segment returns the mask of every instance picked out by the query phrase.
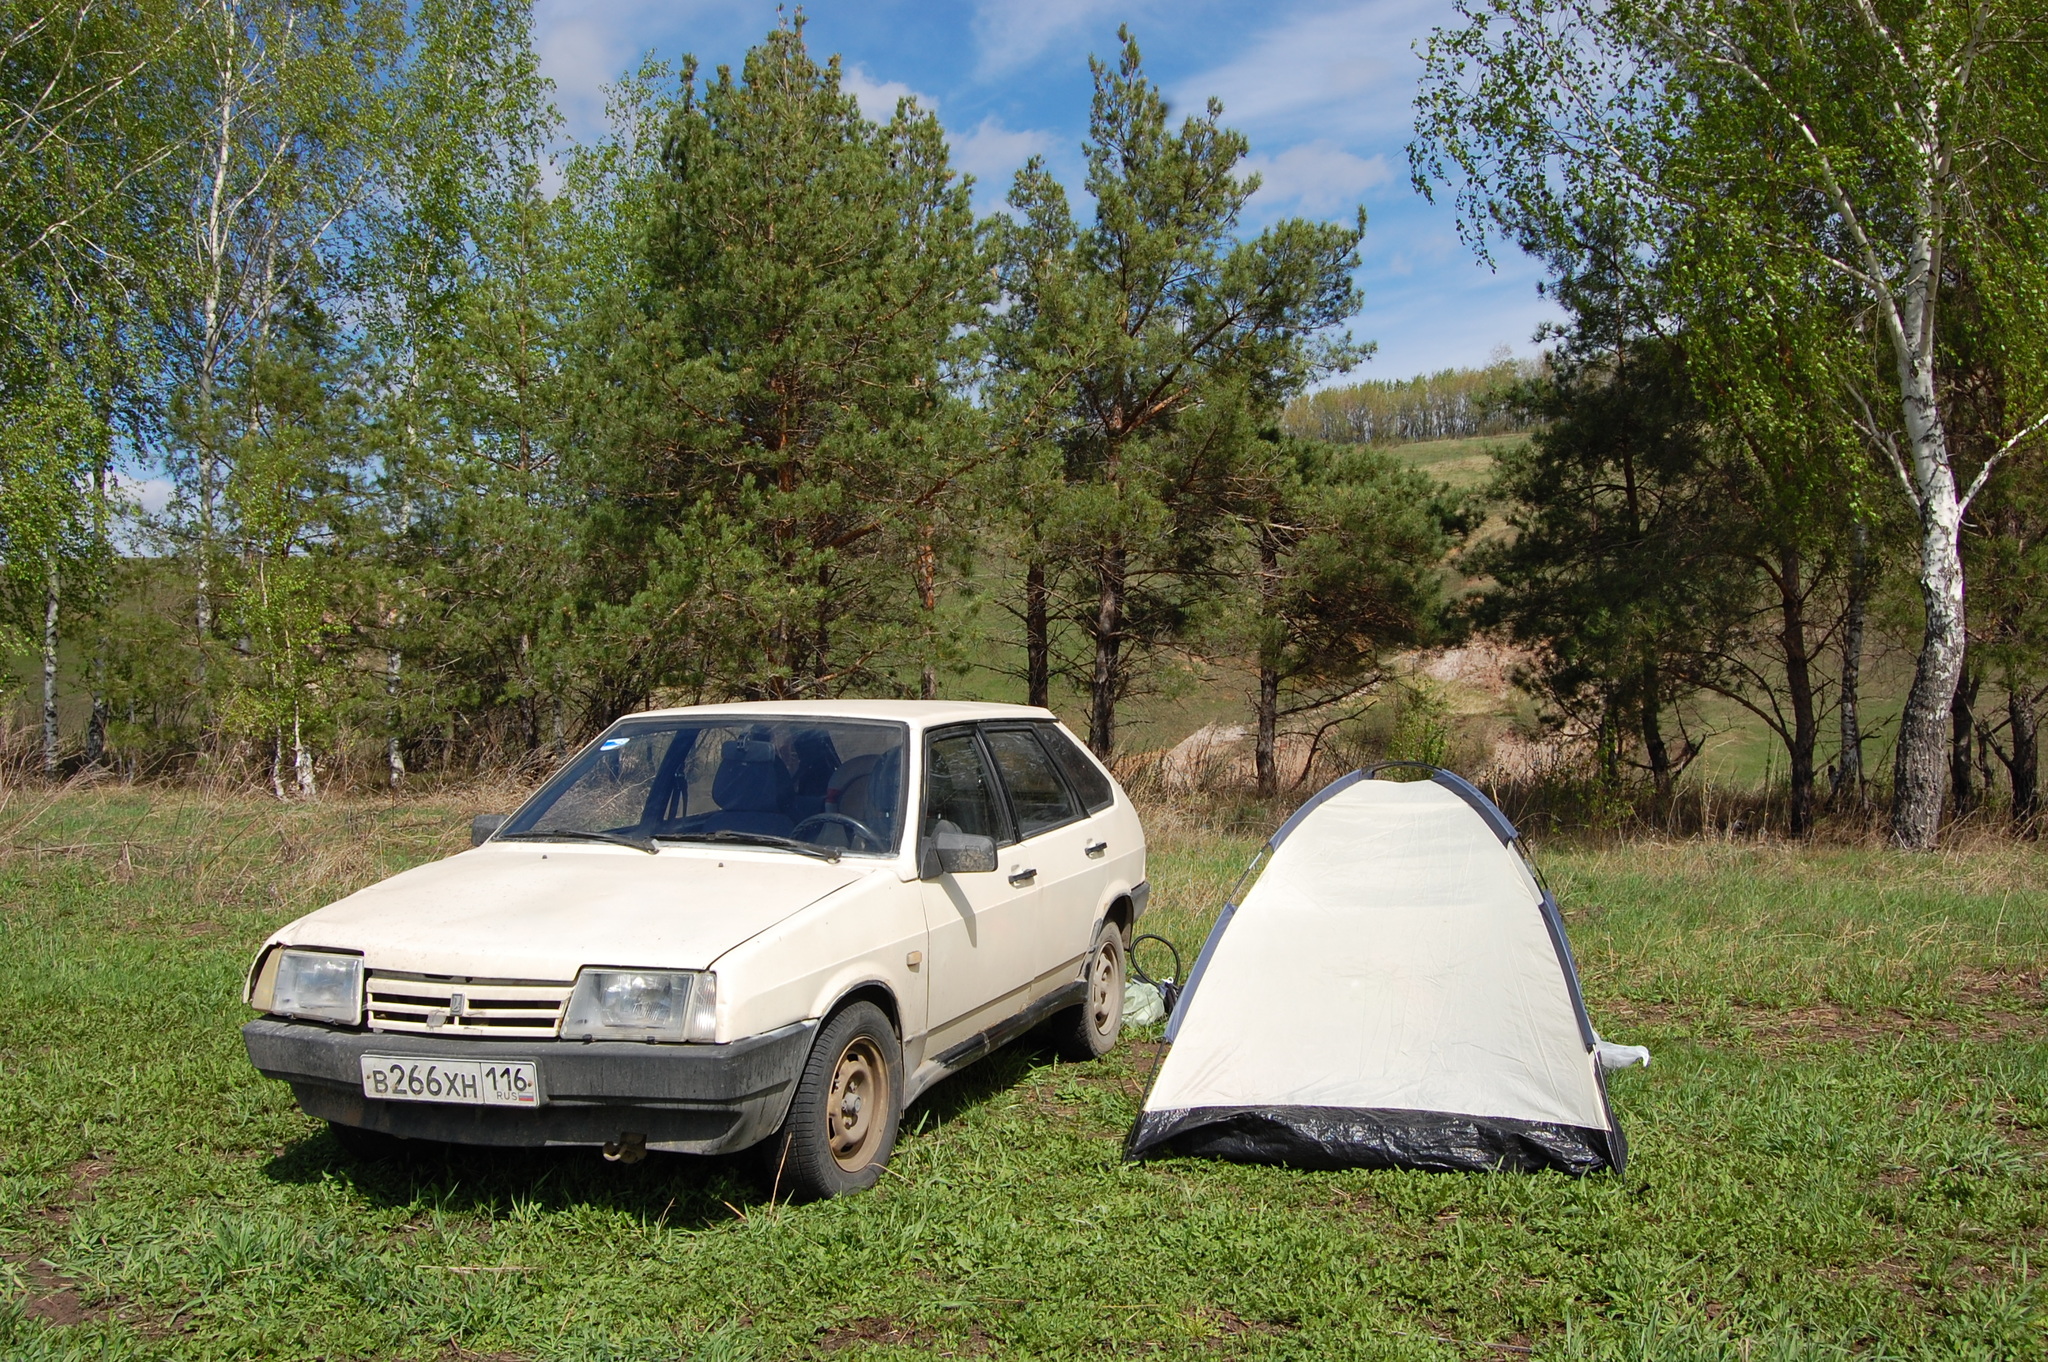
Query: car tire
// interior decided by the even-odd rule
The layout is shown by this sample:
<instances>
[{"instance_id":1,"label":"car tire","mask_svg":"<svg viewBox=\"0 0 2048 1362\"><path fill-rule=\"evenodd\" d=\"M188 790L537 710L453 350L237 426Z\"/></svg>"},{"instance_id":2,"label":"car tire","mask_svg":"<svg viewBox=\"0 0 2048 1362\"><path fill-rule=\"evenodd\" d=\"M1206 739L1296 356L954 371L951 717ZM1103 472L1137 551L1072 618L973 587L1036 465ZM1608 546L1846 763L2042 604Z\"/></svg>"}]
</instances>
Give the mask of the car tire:
<instances>
[{"instance_id":1,"label":"car tire","mask_svg":"<svg viewBox=\"0 0 2048 1362\"><path fill-rule=\"evenodd\" d=\"M1114 922L1104 922L1091 944L1082 973L1086 991L1082 1003L1058 1013L1052 1022L1055 1047L1062 1058L1079 1062L1100 1058L1114 1047L1121 1033L1124 988L1127 976L1126 945L1121 927Z\"/></svg>"},{"instance_id":2,"label":"car tire","mask_svg":"<svg viewBox=\"0 0 2048 1362\"><path fill-rule=\"evenodd\" d=\"M767 1172L775 1195L802 1200L818 1200L867 1189L879 1181L896 1143L902 1105L903 1073L900 1042L886 1014L869 1002L854 1002L831 1016L821 1029L804 1068L782 1128L766 1142Z\"/></svg>"}]
</instances>

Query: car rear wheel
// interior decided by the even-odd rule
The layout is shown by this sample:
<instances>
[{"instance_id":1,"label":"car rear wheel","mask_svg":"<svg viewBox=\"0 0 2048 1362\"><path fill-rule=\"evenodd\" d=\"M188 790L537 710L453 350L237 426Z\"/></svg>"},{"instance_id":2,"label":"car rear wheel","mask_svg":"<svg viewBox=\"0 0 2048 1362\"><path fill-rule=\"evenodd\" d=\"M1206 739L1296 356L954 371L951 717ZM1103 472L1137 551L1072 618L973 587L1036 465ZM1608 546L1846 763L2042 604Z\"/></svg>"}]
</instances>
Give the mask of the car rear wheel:
<instances>
[{"instance_id":1,"label":"car rear wheel","mask_svg":"<svg viewBox=\"0 0 2048 1362\"><path fill-rule=\"evenodd\" d=\"M822 1199L872 1187L880 1178L896 1142L903 1090L900 1043L887 1017L871 1003L857 1001L834 1014L822 1028L799 1082L782 1129L768 1143L769 1172L775 1186L800 1200Z\"/></svg>"},{"instance_id":2,"label":"car rear wheel","mask_svg":"<svg viewBox=\"0 0 2048 1362\"><path fill-rule=\"evenodd\" d=\"M1121 928L1115 922L1104 922L1092 943L1083 972L1085 991L1082 1003L1059 1014L1054 1023L1054 1037L1061 1057L1083 1062L1101 1057L1113 1048L1120 1035L1126 974L1125 944Z\"/></svg>"}]
</instances>

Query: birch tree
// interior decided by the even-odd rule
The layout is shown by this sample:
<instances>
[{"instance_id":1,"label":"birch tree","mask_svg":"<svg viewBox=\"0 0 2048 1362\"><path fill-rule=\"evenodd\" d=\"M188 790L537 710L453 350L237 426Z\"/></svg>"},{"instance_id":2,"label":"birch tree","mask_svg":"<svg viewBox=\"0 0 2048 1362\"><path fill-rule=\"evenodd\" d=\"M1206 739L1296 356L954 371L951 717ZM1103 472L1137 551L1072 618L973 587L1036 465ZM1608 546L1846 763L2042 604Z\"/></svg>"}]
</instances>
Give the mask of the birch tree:
<instances>
[{"instance_id":1,"label":"birch tree","mask_svg":"<svg viewBox=\"0 0 2048 1362\"><path fill-rule=\"evenodd\" d=\"M367 206L368 246L352 279L372 351L378 497L370 528L382 572L368 640L383 658L382 701L387 783L396 788L406 776L404 749L413 717L456 655L466 682L509 634L528 641L551 593L531 516L514 514L497 532L476 533L508 505L525 509L536 470L552 466L542 425L553 373L547 354L576 267L555 229L569 207L543 193L548 144L559 130L531 44L529 8L518 0L425 0L414 9L414 45L394 119L390 165ZM494 701L509 687L522 691L529 747L537 743L533 678L516 674L492 689ZM473 607L460 620L442 607L451 594ZM488 543L488 562L469 551Z\"/></svg>"},{"instance_id":2,"label":"birch tree","mask_svg":"<svg viewBox=\"0 0 2048 1362\"><path fill-rule=\"evenodd\" d=\"M2048 400L2037 381L1989 457L1960 468L1949 441L1937 354L1949 267L1965 260L2002 304L2004 334L2022 346L2048 322L2035 218L2048 139L2048 14L2019 0L1852 0L1754 5L1727 0L1468 0L1459 7L1464 26L1438 30L1429 43L1410 159L1418 188L1452 187L1465 236L1484 254L1498 237L1533 246L1568 233L1573 216L1596 203L1623 216L1643 257L1658 257L1682 227L1720 252L1795 256L1843 282L1863 303L1843 324L1863 329L1880 361L1842 396L1856 408L1863 436L1889 467L1919 522L1917 576L1926 625L1897 746L1892 835L1904 847L1931 848L1942 816L1947 713L1964 663L1964 581L1958 538L1966 508L2005 458L2032 449L2048 426Z\"/></svg>"},{"instance_id":3,"label":"birch tree","mask_svg":"<svg viewBox=\"0 0 2048 1362\"><path fill-rule=\"evenodd\" d=\"M194 9L181 81L194 131L173 169L183 207L184 263L173 281L175 314L168 328L185 511L195 540L194 628L203 659L213 629L220 504L228 448L251 418L221 400L266 345L288 300L317 297L331 277L338 232L369 194L388 148L389 92L407 42L403 7L394 0L205 0Z\"/></svg>"},{"instance_id":4,"label":"birch tree","mask_svg":"<svg viewBox=\"0 0 2048 1362\"><path fill-rule=\"evenodd\" d=\"M166 76L186 22L177 6L157 0L118 4L100 0L12 0L0 4L0 446L0 568L19 619L33 614L42 675L42 770L58 771L58 645L71 619L95 612L107 595L111 522L110 423L137 408L149 366L149 291L162 265L155 173L181 142ZM105 715L96 667L94 709L86 743L89 759L99 756Z\"/></svg>"}]
</instances>

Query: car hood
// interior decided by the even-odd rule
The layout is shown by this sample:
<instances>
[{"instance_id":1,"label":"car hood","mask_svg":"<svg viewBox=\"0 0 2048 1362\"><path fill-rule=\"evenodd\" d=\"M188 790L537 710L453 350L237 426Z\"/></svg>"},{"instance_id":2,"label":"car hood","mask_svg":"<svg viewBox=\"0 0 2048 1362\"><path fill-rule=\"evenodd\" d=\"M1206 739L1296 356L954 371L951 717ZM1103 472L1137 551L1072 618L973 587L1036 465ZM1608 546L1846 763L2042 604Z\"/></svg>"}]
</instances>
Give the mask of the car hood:
<instances>
[{"instance_id":1,"label":"car hood","mask_svg":"<svg viewBox=\"0 0 2048 1362\"><path fill-rule=\"evenodd\" d=\"M828 862L792 854L665 849L656 856L621 848L529 844L489 845L401 873L295 921L272 937L279 943L361 951L369 968L473 978L567 980L584 964L689 969L708 967L718 956L791 914L869 875L894 872L894 864L869 861Z\"/></svg>"}]
</instances>

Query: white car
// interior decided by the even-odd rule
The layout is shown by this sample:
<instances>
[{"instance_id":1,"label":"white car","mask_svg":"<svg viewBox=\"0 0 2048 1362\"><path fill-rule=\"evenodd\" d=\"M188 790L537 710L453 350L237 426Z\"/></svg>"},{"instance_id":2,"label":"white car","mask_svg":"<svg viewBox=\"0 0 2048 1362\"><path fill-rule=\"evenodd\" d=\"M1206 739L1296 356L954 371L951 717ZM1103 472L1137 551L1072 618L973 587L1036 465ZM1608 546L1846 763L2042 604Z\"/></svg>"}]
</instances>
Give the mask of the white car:
<instances>
[{"instance_id":1,"label":"white car","mask_svg":"<svg viewBox=\"0 0 2048 1362\"><path fill-rule=\"evenodd\" d=\"M716 705L628 715L592 742L513 815L479 817L471 850L397 875L288 924L266 942L249 973L246 1000L264 1016L243 1027L249 1057L262 1074L289 1082L301 1107L355 1147L388 1136L485 1145L601 1145L612 1158L638 1159L646 1149L721 1154L765 1141L783 1191L823 1197L872 1185L893 1149L901 1109L928 1086L1044 1020L1073 1057L1102 1055L1119 1036L1128 942L1148 899L1144 835L1130 802L1105 769L1045 710L1014 705L850 700Z\"/></svg>"}]
</instances>

